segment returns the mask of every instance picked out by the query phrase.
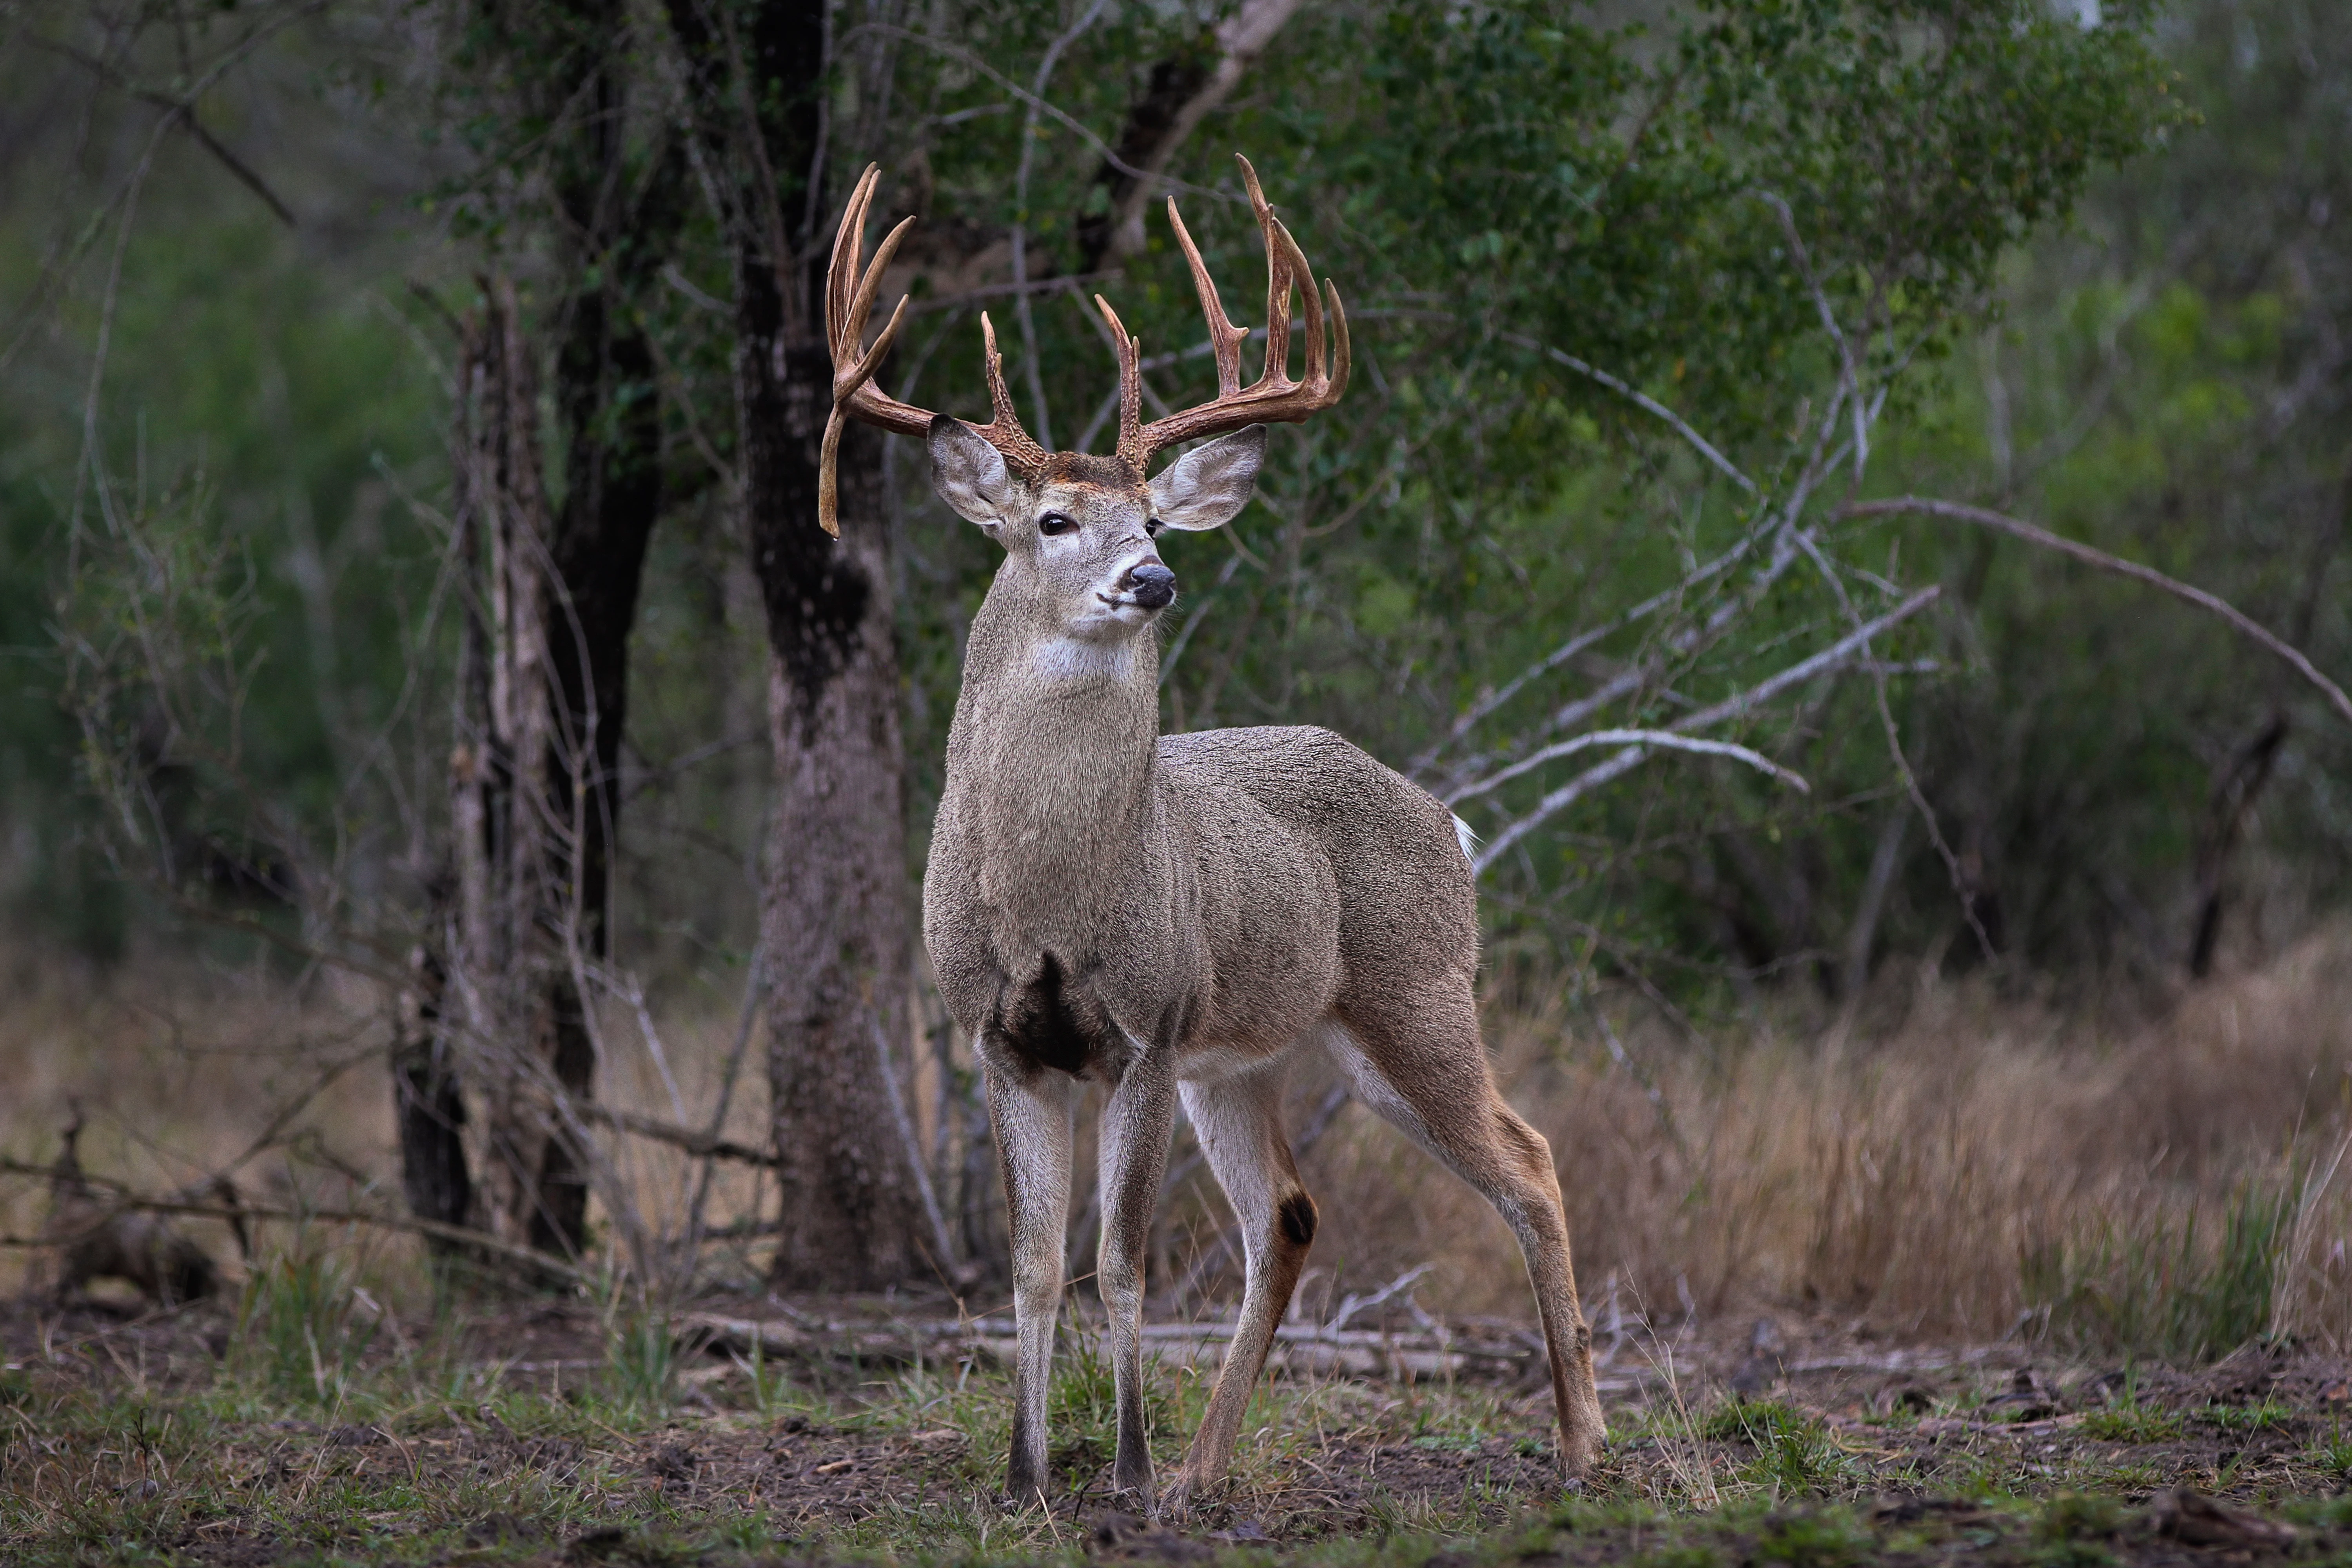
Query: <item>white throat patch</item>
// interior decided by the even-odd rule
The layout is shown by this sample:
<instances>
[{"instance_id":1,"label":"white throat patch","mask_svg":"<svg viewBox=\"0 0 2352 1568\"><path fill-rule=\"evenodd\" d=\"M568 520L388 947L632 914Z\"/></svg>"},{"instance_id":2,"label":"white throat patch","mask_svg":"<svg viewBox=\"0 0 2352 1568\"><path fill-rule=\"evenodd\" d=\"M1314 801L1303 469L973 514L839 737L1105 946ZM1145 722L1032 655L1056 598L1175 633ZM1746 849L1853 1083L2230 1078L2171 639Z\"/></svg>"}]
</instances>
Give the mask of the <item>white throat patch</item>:
<instances>
[{"instance_id":1,"label":"white throat patch","mask_svg":"<svg viewBox=\"0 0 2352 1568\"><path fill-rule=\"evenodd\" d=\"M1132 637L1090 638L1058 637L1042 640L1036 647L1033 662L1036 674L1049 680L1071 682L1122 679L1131 671L1135 641Z\"/></svg>"}]
</instances>

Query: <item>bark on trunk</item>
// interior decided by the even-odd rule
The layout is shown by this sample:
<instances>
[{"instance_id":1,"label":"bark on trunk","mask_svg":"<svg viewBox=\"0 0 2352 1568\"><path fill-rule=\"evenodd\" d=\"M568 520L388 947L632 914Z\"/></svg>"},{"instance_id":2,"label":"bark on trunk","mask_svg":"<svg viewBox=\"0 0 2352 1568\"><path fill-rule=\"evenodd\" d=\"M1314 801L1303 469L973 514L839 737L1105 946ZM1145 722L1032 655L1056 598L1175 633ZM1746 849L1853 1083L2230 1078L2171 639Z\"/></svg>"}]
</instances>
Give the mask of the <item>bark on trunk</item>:
<instances>
[{"instance_id":1,"label":"bark on trunk","mask_svg":"<svg viewBox=\"0 0 2352 1568\"><path fill-rule=\"evenodd\" d=\"M402 1156L403 1192L411 1215L446 1226L466 1226L472 1218L474 1189L463 1139L467 1118L456 1047L446 1027L447 969L441 945L449 918L451 888L446 877L435 879L428 939L411 956L416 981L412 1005L402 1009L390 1051L397 1134ZM448 1258L463 1250L451 1237L427 1236L425 1246L435 1258Z\"/></svg>"},{"instance_id":2,"label":"bark on trunk","mask_svg":"<svg viewBox=\"0 0 2352 1568\"><path fill-rule=\"evenodd\" d=\"M576 1247L585 1200L576 1152L563 1148L554 1092L587 1089L579 1063L559 1052L554 988L565 972L557 863L562 817L551 811L546 769L559 733L549 648L551 530L542 489L533 356L510 284L496 281L469 337L461 411L459 531L477 584L468 632L466 731L453 758L453 826L459 900L450 975L458 994L467 1065L482 1098L482 1222L501 1239L566 1251Z\"/></svg>"},{"instance_id":3,"label":"bark on trunk","mask_svg":"<svg viewBox=\"0 0 2352 1568\"><path fill-rule=\"evenodd\" d=\"M457 908L449 955L459 1028L434 1030L433 1062L415 1088L415 1163L404 1176L419 1194L448 1188L447 1154L425 1132L426 1120L449 1120L450 1075L462 1060L483 1100L480 1221L503 1238L562 1255L576 1255L584 1241L589 1172L572 1105L593 1099L595 1058L578 982L607 952L611 858L620 807L619 747L625 716L627 647L649 534L661 505L658 405L649 395L650 353L635 331L615 331L609 286L587 289L572 300L558 395L570 466L563 512L551 520L541 487L533 353L510 287L499 282L469 337L460 419L460 542L478 581L461 686L468 730L452 763Z\"/></svg>"},{"instance_id":4,"label":"bark on trunk","mask_svg":"<svg viewBox=\"0 0 2352 1568\"><path fill-rule=\"evenodd\" d=\"M773 1278L788 1289L864 1292L928 1276L919 1191L884 1062L905 1037L913 935L902 793L904 762L887 525L880 497L881 436L859 427L845 435L840 456L841 540L830 541L815 525L816 458L830 393L830 361L821 343L779 344L783 315L772 274L753 261L743 269L740 376L743 467L751 542L771 637L770 723L776 777L761 935L769 990L769 1066L782 1210Z\"/></svg>"}]
</instances>

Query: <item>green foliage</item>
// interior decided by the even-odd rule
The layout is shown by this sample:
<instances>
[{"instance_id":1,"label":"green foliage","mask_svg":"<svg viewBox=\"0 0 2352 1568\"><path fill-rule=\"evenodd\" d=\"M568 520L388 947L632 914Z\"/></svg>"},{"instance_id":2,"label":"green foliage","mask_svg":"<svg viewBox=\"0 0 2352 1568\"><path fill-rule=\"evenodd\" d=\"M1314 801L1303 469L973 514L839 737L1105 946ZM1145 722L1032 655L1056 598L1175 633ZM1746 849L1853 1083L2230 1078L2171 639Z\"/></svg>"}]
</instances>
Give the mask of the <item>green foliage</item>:
<instances>
[{"instance_id":1,"label":"green foliage","mask_svg":"<svg viewBox=\"0 0 2352 1568\"><path fill-rule=\"evenodd\" d=\"M272 1258L254 1272L244 1291L237 1311L235 1362L271 1397L333 1409L342 1403L376 1334L376 1314L363 1308L343 1252L301 1244Z\"/></svg>"},{"instance_id":2,"label":"green foliage","mask_svg":"<svg viewBox=\"0 0 2352 1568\"><path fill-rule=\"evenodd\" d=\"M2176 1441L2181 1436L2185 1425L2178 1412L2130 1402L2110 1409L2086 1413L2082 1428L2085 1436L2096 1440L2146 1445Z\"/></svg>"},{"instance_id":3,"label":"green foliage","mask_svg":"<svg viewBox=\"0 0 2352 1568\"><path fill-rule=\"evenodd\" d=\"M2162 1219L2135 1230L2108 1226L2088 1242L2053 1242L2027 1252L2021 1273L2029 1299L2046 1308L2051 1332L2065 1343L2105 1352L2191 1361L2227 1352L2269 1329L2277 1270L2294 1215L2299 1182L2291 1178L2273 1187L2248 1179L2224 1214L2220 1237L2201 1241L2195 1210L2177 1226Z\"/></svg>"},{"instance_id":4,"label":"green foliage","mask_svg":"<svg viewBox=\"0 0 2352 1568\"><path fill-rule=\"evenodd\" d=\"M677 1401L677 1340L666 1314L645 1309L607 1310L604 1324L605 1357L613 1397L621 1410L638 1417L666 1414Z\"/></svg>"},{"instance_id":5,"label":"green foliage","mask_svg":"<svg viewBox=\"0 0 2352 1568\"><path fill-rule=\"evenodd\" d=\"M2201 1418L2228 1432L2250 1434L2284 1430L2290 1426L2294 1416L2294 1409L2273 1396L2252 1405L2209 1405L2200 1415Z\"/></svg>"},{"instance_id":6,"label":"green foliage","mask_svg":"<svg viewBox=\"0 0 2352 1568\"><path fill-rule=\"evenodd\" d=\"M1823 1490L1853 1470L1848 1458L1821 1420L1778 1401L1727 1404L1705 1419L1700 1427L1701 1436L1711 1442L1744 1442L1754 1449L1756 1458L1742 1468L1746 1478L1779 1495L1804 1495Z\"/></svg>"}]
</instances>

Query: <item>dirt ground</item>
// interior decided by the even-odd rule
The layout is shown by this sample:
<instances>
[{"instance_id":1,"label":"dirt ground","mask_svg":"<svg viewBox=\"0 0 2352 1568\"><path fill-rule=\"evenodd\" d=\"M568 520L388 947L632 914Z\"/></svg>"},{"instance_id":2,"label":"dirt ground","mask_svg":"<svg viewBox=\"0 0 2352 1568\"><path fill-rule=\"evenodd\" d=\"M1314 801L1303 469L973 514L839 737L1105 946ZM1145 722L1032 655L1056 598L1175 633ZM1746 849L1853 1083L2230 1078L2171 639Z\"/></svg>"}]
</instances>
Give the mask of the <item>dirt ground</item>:
<instances>
[{"instance_id":1,"label":"dirt ground","mask_svg":"<svg viewBox=\"0 0 2352 1568\"><path fill-rule=\"evenodd\" d=\"M1009 1510L995 1500L1007 1389L988 1352L965 1343L916 1361L906 1307L738 1301L716 1309L792 1331L794 1357L747 1364L739 1346L692 1330L676 1336L660 1406L625 1405L614 1392L613 1326L583 1302L550 1301L468 1313L437 1324L386 1322L367 1353L406 1380L310 1413L237 1392L226 1363L234 1325L216 1307L127 1317L96 1308L0 1308L0 1490L18 1493L0 1562L92 1561L91 1545L118 1538L161 1560L230 1564L315 1561L753 1560L789 1542L795 1562L838 1552L1073 1555L1185 1561L1222 1553L1438 1537L1440 1568L1498 1560L1594 1563L1681 1551L1677 1563L2188 1562L2352 1558L2352 1437L2345 1431L2352 1363L2291 1345L2254 1346L2198 1371L2065 1359L2034 1344L1943 1347L1888 1343L1854 1326L1784 1315L1603 1338L1600 1361L1612 1442L1597 1472L1564 1493L1551 1468L1550 1402L1525 1333L1483 1322L1441 1330L1443 1342L1475 1349L1451 1378L1287 1375L1261 1395L1234 1484L1176 1529L1150 1527L1108 1491L1108 1426L1087 1379L1083 1327L1053 1453L1065 1487L1045 1510ZM1197 1409L1198 1375L1169 1373L1156 1451L1171 1461ZM1428 1341L1426 1326L1399 1325L1398 1346Z\"/></svg>"}]
</instances>

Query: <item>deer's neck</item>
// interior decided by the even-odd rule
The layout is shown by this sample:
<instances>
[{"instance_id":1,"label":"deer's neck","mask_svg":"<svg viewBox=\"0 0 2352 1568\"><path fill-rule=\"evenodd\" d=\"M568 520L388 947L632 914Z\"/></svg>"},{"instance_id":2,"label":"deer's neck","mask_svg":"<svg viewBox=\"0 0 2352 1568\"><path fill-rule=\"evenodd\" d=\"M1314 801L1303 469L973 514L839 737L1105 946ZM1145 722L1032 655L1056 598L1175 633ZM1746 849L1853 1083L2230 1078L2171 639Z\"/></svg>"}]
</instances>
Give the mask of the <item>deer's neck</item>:
<instances>
[{"instance_id":1,"label":"deer's neck","mask_svg":"<svg viewBox=\"0 0 2352 1568\"><path fill-rule=\"evenodd\" d=\"M1145 848L1152 820L1152 777L1158 726L1158 645L1151 629L1114 643L1090 643L1036 632L992 600L974 621L949 745L946 794L961 832L971 837L983 900L997 910L1001 929L1024 942L1059 950L1101 928L1096 902L1117 895Z\"/></svg>"}]
</instances>

